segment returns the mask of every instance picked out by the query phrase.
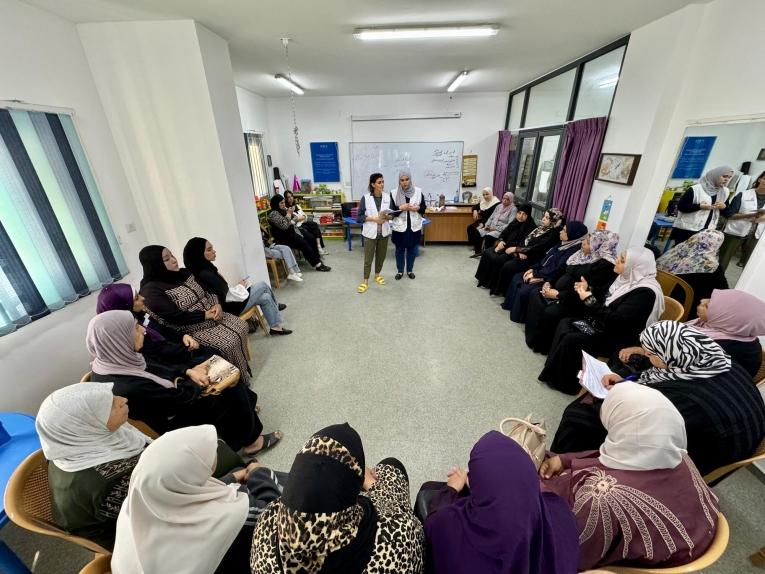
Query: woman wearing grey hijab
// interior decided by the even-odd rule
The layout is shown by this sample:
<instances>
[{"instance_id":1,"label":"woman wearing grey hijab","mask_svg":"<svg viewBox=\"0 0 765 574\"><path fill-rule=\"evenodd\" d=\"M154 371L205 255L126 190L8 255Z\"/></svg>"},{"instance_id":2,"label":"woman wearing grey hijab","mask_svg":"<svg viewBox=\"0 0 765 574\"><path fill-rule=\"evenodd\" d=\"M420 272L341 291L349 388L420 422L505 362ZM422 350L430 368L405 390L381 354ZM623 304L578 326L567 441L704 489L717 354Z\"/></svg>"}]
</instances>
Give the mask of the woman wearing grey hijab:
<instances>
[{"instance_id":1,"label":"woman wearing grey hijab","mask_svg":"<svg viewBox=\"0 0 765 574\"><path fill-rule=\"evenodd\" d=\"M415 279L413 268L422 234L422 226L426 207L421 188L415 186L412 179L410 170L404 169L399 171L398 187L391 191L393 201L401 211L391 222L392 234L392 240L396 248L395 252L397 268L396 280L400 280L403 276L405 268L408 278Z\"/></svg>"},{"instance_id":2,"label":"woman wearing grey hijab","mask_svg":"<svg viewBox=\"0 0 765 574\"><path fill-rule=\"evenodd\" d=\"M733 167L721 166L712 169L705 173L698 183L686 189L678 204L678 213L670 237L677 244L686 240L703 229L716 229L720 214L726 207L726 202L730 194L727 185L734 173Z\"/></svg>"}]
</instances>

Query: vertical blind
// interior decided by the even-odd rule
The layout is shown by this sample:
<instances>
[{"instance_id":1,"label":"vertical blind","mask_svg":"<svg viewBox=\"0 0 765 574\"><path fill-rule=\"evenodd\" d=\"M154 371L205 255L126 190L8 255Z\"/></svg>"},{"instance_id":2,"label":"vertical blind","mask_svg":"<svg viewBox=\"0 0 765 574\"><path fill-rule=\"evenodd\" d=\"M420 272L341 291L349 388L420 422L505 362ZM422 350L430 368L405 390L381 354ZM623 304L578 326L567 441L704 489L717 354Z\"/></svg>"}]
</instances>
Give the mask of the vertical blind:
<instances>
[{"instance_id":1,"label":"vertical blind","mask_svg":"<svg viewBox=\"0 0 765 574\"><path fill-rule=\"evenodd\" d=\"M263 135L252 133L244 133L247 152L255 194L260 197L265 196L270 196L271 185L269 183L263 143Z\"/></svg>"},{"instance_id":2,"label":"vertical blind","mask_svg":"<svg viewBox=\"0 0 765 574\"><path fill-rule=\"evenodd\" d=\"M70 115L0 108L0 337L127 275L127 268Z\"/></svg>"}]
</instances>

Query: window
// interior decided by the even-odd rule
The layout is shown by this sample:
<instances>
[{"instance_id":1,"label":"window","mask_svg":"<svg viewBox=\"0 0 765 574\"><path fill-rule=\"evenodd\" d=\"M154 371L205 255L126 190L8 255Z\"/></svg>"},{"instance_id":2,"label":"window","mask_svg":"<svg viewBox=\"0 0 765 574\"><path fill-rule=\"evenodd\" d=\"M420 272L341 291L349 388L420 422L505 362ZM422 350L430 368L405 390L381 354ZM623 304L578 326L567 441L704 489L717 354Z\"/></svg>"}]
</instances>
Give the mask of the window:
<instances>
[{"instance_id":1,"label":"window","mask_svg":"<svg viewBox=\"0 0 765 574\"><path fill-rule=\"evenodd\" d=\"M529 99L524 126L536 127L561 124L567 120L568 110L575 79L575 70L573 69L558 75L532 87L529 92Z\"/></svg>"},{"instance_id":2,"label":"window","mask_svg":"<svg viewBox=\"0 0 765 574\"><path fill-rule=\"evenodd\" d=\"M514 183L513 191L516 203L531 203L536 218L540 214L552 204L552 194L558 155L563 131L561 127L552 129L522 131L519 137L520 142L517 153L510 160L518 163L511 163Z\"/></svg>"},{"instance_id":3,"label":"window","mask_svg":"<svg viewBox=\"0 0 765 574\"><path fill-rule=\"evenodd\" d=\"M511 131L517 130L521 125L523 107L525 96L525 92L519 92L512 97L507 129Z\"/></svg>"},{"instance_id":4,"label":"window","mask_svg":"<svg viewBox=\"0 0 765 574\"><path fill-rule=\"evenodd\" d=\"M272 187L269 183L268 175L263 144L263 135L254 133L244 133L245 141L255 195L259 197L270 196Z\"/></svg>"},{"instance_id":5,"label":"window","mask_svg":"<svg viewBox=\"0 0 765 574\"><path fill-rule=\"evenodd\" d=\"M573 120L596 117L608 116L618 80L625 51L625 47L621 47L586 63L583 70L576 102L576 109Z\"/></svg>"},{"instance_id":6,"label":"window","mask_svg":"<svg viewBox=\"0 0 765 574\"><path fill-rule=\"evenodd\" d=\"M0 108L0 335L8 334L17 328L46 315L126 275L128 271L72 120L71 115Z\"/></svg>"}]
</instances>

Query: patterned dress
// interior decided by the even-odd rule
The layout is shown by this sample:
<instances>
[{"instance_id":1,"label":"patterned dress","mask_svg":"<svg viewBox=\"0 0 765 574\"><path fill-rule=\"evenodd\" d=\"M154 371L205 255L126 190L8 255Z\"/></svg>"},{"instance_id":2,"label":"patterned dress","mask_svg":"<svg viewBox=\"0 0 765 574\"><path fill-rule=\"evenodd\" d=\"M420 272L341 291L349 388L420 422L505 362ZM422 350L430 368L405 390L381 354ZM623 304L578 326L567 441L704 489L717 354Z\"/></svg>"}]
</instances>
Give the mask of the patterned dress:
<instances>
[{"instance_id":1,"label":"patterned dress","mask_svg":"<svg viewBox=\"0 0 765 574\"><path fill-rule=\"evenodd\" d=\"M717 497L705 483L691 460L685 456L682 463L673 469L643 471L611 469L600 463L598 450L580 453L560 455L565 471L560 475L541 482L543 490L556 493L568 501L577 520L580 548L579 570L584 570L621 562L635 566L663 565L670 566L686 564L700 557L707 549L715 535L719 506Z\"/></svg>"},{"instance_id":2,"label":"patterned dress","mask_svg":"<svg viewBox=\"0 0 765 574\"><path fill-rule=\"evenodd\" d=\"M225 359L239 368L243 383L248 381L250 372L246 354L248 330L247 324L235 316L224 312L220 320L205 319L205 312L218 303L217 296L207 293L190 274L181 284L174 285L157 281L149 282L142 287L141 292L145 299L146 312L162 326L191 336L203 345L215 348Z\"/></svg>"}]
</instances>

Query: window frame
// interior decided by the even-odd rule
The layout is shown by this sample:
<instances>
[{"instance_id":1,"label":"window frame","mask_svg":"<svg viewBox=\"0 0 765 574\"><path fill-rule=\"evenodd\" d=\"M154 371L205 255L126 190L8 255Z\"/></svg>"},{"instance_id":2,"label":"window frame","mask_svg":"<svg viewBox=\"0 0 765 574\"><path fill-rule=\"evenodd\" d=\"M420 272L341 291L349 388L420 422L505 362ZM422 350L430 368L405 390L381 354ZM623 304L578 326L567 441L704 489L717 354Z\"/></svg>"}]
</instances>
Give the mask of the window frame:
<instances>
[{"instance_id":1,"label":"window frame","mask_svg":"<svg viewBox=\"0 0 765 574\"><path fill-rule=\"evenodd\" d=\"M531 88L557 76L576 69L565 122L572 121L575 113L584 67L587 63L621 47L625 47L620 66L620 76L629 41L630 34L604 46L519 87L509 93L504 129L508 130L513 96L525 91L520 123L519 132L526 128L526 118ZM556 127L552 126L528 126L533 129ZM606 117L610 117L611 110L613 105L613 97ZM614 95L618 86L618 79L614 91Z\"/></svg>"},{"instance_id":2,"label":"window frame","mask_svg":"<svg viewBox=\"0 0 765 574\"><path fill-rule=\"evenodd\" d=\"M550 208L554 195L554 183L556 179L559 165L557 161L561 150L565 142L565 132L563 123L551 126L547 126L540 128L533 128L526 130L519 130L517 137L520 145L523 138L534 138L536 141L530 169L529 180L529 190L526 198L522 201L529 204L536 209L546 210ZM542 205L532 200L533 194L533 184L536 180L537 173L542 147L540 143L543 138L557 135L560 136L557 149L556 149L554 166L550 176L551 180L550 194L548 193L546 204ZM512 172L514 175L512 184L506 187L515 194L516 180L519 174L521 154L517 153L515 159L515 168Z\"/></svg>"}]
</instances>

